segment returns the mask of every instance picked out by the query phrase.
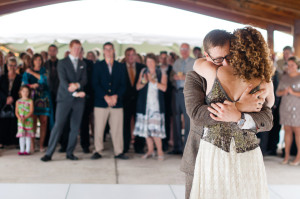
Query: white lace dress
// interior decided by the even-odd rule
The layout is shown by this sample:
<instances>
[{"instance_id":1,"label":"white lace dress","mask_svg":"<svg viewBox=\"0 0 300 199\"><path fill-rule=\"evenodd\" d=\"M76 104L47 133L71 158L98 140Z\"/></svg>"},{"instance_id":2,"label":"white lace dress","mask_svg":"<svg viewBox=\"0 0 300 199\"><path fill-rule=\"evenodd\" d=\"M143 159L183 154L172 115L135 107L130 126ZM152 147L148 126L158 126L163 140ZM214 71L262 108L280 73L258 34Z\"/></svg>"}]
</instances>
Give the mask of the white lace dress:
<instances>
[{"instance_id":1,"label":"white lace dress","mask_svg":"<svg viewBox=\"0 0 300 199\"><path fill-rule=\"evenodd\" d=\"M269 199L269 193L266 178L265 168L261 151L259 147L251 151L240 153L236 153L235 146L235 142L232 140L229 153L215 146L208 142L201 140L195 166L194 178L191 192L190 199Z\"/></svg>"}]
</instances>

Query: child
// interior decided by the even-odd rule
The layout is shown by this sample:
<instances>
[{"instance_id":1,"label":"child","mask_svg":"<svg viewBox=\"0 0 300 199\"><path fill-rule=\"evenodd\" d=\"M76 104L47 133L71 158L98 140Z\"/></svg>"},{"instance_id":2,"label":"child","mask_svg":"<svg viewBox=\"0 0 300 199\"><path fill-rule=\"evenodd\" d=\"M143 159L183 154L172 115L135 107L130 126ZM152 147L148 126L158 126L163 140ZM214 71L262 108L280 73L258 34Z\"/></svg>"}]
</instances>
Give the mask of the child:
<instances>
[{"instance_id":1,"label":"child","mask_svg":"<svg viewBox=\"0 0 300 199\"><path fill-rule=\"evenodd\" d=\"M30 155L30 149L31 137L34 137L33 126L33 121L32 116L34 109L33 101L30 98L30 91L29 87L25 85L21 87L19 92L20 98L16 103L16 107L15 112L16 116L18 119L18 132L16 136L17 137L19 138L20 150L21 151L17 153L20 155ZM25 149L25 144L26 146L26 152Z\"/></svg>"}]
</instances>

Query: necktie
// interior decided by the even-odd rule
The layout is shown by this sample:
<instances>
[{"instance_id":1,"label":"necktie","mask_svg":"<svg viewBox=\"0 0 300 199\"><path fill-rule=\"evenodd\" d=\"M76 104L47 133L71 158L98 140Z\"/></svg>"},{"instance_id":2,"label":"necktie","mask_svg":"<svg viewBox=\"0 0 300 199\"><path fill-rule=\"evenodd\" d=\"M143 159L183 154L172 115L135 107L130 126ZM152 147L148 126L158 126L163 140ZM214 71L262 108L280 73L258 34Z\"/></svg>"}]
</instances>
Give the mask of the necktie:
<instances>
[{"instance_id":1,"label":"necktie","mask_svg":"<svg viewBox=\"0 0 300 199\"><path fill-rule=\"evenodd\" d=\"M74 60L74 67L75 71L77 71L78 59L76 57Z\"/></svg>"},{"instance_id":2,"label":"necktie","mask_svg":"<svg viewBox=\"0 0 300 199\"><path fill-rule=\"evenodd\" d=\"M108 67L110 75L112 74L112 67L110 63L109 62Z\"/></svg>"},{"instance_id":3,"label":"necktie","mask_svg":"<svg viewBox=\"0 0 300 199\"><path fill-rule=\"evenodd\" d=\"M129 75L132 87L134 84L135 77L133 76L135 76L134 71L133 65L130 65L129 68Z\"/></svg>"}]
</instances>

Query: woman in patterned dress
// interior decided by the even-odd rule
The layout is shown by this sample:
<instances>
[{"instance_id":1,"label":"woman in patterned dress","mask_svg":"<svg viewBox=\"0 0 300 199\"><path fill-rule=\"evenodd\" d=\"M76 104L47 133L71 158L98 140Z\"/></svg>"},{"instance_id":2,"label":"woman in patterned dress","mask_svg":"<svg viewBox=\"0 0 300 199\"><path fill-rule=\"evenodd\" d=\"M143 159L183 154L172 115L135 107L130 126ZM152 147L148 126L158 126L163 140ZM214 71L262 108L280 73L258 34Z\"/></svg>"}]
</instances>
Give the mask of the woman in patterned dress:
<instances>
[{"instance_id":1,"label":"woman in patterned dress","mask_svg":"<svg viewBox=\"0 0 300 199\"><path fill-rule=\"evenodd\" d=\"M164 93L167 88L167 75L157 68L156 67L157 62L156 57L154 54L151 53L146 55L146 62L147 68L141 70L136 88L137 87L138 92L137 107L137 114L134 132L134 136L135 135L146 138L147 148L148 146L148 151L142 158L146 159L151 156L154 157L154 142L158 152L158 160L162 160L164 159L162 147L162 139L166 137L165 128L165 114L164 97Z\"/></svg>"},{"instance_id":2,"label":"woman in patterned dress","mask_svg":"<svg viewBox=\"0 0 300 199\"><path fill-rule=\"evenodd\" d=\"M300 74L298 71L299 65L298 67L297 61L295 57L288 58L288 63L287 74L284 74L280 80L277 90L276 95L278 96L282 96L280 107L280 125L284 125L285 135L285 157L282 164L287 164L289 160L290 156L290 151L293 139L293 131L295 134L296 143L298 151L295 160L292 162L290 162L290 165L296 166L300 164L300 105Z\"/></svg>"},{"instance_id":3,"label":"woman in patterned dress","mask_svg":"<svg viewBox=\"0 0 300 199\"><path fill-rule=\"evenodd\" d=\"M45 149L43 148L44 144L45 137L47 129L47 122L50 115L50 94L48 85L47 80L46 70L43 66L43 57L39 54L35 54L32 59L32 63L33 67L31 70L29 67L23 75L22 84L27 85L31 88L34 105L34 117L33 115L34 123L34 131L36 131L37 123L38 118L40 122L40 150L42 153ZM32 142L31 150L34 151L34 139L33 137Z\"/></svg>"}]
</instances>

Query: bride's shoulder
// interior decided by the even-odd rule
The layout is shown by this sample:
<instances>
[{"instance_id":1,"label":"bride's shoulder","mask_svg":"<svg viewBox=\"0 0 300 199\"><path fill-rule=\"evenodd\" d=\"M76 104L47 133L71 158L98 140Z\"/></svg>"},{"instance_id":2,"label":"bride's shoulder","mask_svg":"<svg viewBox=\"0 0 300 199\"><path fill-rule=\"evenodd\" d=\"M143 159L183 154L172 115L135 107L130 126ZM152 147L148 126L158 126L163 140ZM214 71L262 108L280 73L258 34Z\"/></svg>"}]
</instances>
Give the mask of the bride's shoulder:
<instances>
[{"instance_id":1,"label":"bride's shoulder","mask_svg":"<svg viewBox=\"0 0 300 199\"><path fill-rule=\"evenodd\" d=\"M211 62L206 60L205 58L200 58L202 59L197 59L194 64L193 68L195 72L196 72L201 76L205 78L209 77L210 76L215 76L217 71L218 66L217 66Z\"/></svg>"}]
</instances>

